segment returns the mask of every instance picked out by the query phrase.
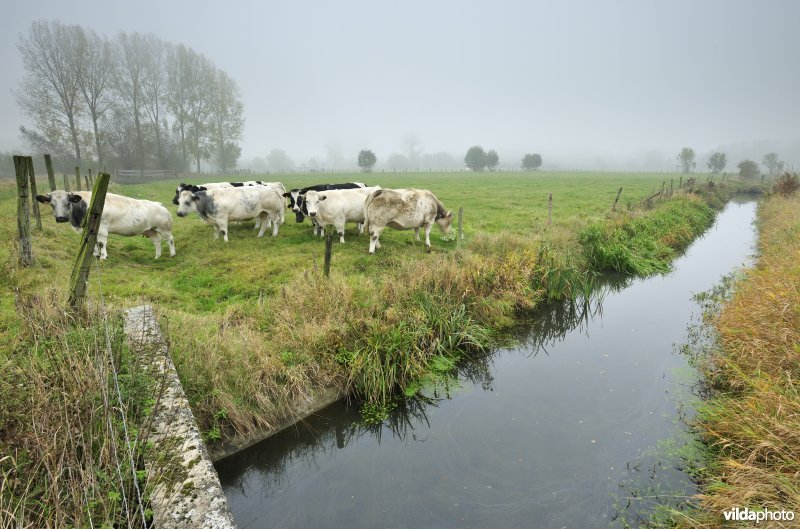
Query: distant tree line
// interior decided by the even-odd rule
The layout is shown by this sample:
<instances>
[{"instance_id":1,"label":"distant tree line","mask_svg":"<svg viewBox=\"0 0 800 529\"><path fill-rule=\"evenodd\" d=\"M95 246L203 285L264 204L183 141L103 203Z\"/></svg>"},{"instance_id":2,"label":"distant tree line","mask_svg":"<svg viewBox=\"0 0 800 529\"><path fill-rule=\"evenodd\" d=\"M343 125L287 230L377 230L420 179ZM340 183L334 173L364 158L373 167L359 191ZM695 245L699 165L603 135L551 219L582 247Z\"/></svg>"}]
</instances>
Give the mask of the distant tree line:
<instances>
[{"instance_id":1,"label":"distant tree line","mask_svg":"<svg viewBox=\"0 0 800 529\"><path fill-rule=\"evenodd\" d=\"M202 161L222 169L235 167L241 153L240 145L244 123L244 109L237 84L205 56L181 44L168 43L151 34L120 33L111 39L78 25L65 25L57 21L36 21L31 24L27 34L19 36L18 47L26 73L15 95L20 108L34 122L35 128L20 127L22 137L34 152L52 154L61 171L90 162L101 166L124 168L200 169Z\"/></svg>"}]
</instances>

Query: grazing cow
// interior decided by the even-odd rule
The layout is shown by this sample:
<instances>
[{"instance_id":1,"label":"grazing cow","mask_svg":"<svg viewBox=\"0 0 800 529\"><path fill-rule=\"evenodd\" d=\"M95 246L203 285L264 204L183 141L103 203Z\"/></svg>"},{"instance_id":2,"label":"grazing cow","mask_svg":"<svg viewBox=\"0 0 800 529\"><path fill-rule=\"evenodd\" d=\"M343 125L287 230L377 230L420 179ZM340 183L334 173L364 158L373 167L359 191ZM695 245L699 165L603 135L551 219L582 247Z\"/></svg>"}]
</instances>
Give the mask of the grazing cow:
<instances>
[{"instance_id":1,"label":"grazing cow","mask_svg":"<svg viewBox=\"0 0 800 529\"><path fill-rule=\"evenodd\" d=\"M328 225L334 225L340 236L340 242L344 244L345 223L350 222L360 223L359 233L363 232L365 198L371 193L381 188L378 187L364 187L360 188L335 190L321 192L317 191L308 191L305 195L305 202L309 217L316 220L322 229Z\"/></svg>"},{"instance_id":2,"label":"grazing cow","mask_svg":"<svg viewBox=\"0 0 800 529\"><path fill-rule=\"evenodd\" d=\"M103 260L107 258L107 239L109 233L126 236L144 235L154 243L156 260L161 256L161 239L166 239L172 257L176 254L172 233L172 218L169 212L162 204L146 200L135 199L107 192L97 235L97 242L93 254ZM88 191L74 192L54 191L44 195L37 195L36 200L51 205L57 223L69 222L75 231L80 233L82 229L81 225L87 212L92 193Z\"/></svg>"},{"instance_id":3,"label":"grazing cow","mask_svg":"<svg viewBox=\"0 0 800 529\"><path fill-rule=\"evenodd\" d=\"M192 211L196 211L203 221L213 226L215 240L221 232L225 242L228 242L228 221L240 221L261 218L261 228L257 237L262 237L268 225L272 224L272 237L277 236L279 227L284 221L283 200L279 191L275 187L258 185L251 187L237 187L213 189L194 192L187 190L182 191L179 196L179 206L176 214L180 217L184 217Z\"/></svg>"},{"instance_id":4,"label":"grazing cow","mask_svg":"<svg viewBox=\"0 0 800 529\"><path fill-rule=\"evenodd\" d=\"M416 240L420 240L419 231L421 227L425 228L425 242L427 251L431 252L430 232L435 221L446 235L449 231L452 215L452 211L446 211L443 205L431 191L415 189L379 189L368 196L365 202L365 225L370 238L369 254L374 254L376 248L380 247L379 237L386 226L401 230L414 228Z\"/></svg>"}]
</instances>

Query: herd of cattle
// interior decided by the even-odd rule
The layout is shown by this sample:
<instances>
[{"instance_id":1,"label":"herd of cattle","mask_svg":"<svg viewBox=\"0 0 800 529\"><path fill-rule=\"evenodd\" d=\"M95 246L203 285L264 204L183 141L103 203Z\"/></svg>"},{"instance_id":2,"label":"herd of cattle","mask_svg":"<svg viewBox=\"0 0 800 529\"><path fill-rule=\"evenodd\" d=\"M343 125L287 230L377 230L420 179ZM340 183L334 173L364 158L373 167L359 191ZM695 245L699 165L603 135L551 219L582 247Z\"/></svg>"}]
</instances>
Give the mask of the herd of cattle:
<instances>
[{"instance_id":1,"label":"herd of cattle","mask_svg":"<svg viewBox=\"0 0 800 529\"><path fill-rule=\"evenodd\" d=\"M419 231L424 227L426 248L430 252L430 234L433 224L437 224L446 235L449 231L452 216L431 191L416 189L387 189L358 182L316 185L287 191L280 182L249 181L209 183L201 185L179 184L172 202L177 206L177 216L184 217L195 211L206 224L213 227L215 240L221 236L228 242L228 222L255 220L259 238L271 227L273 237L278 235L279 227L284 223L284 207L292 209L299 224L309 217L316 235L323 235L325 226L333 226L339 234L340 242L344 243L345 224L357 223L360 235L365 231L370 235L369 254L380 248L380 235L386 227L403 230L414 229L416 240L420 240ZM161 256L161 240L166 240L172 257L176 254L172 232L173 217L161 203L107 193L98 231L94 255L106 260L108 234L129 236L144 235L154 243L156 260ZM51 205L57 223L68 222L79 233L91 199L91 192L70 192L58 190L44 195L37 195L36 200Z\"/></svg>"}]
</instances>

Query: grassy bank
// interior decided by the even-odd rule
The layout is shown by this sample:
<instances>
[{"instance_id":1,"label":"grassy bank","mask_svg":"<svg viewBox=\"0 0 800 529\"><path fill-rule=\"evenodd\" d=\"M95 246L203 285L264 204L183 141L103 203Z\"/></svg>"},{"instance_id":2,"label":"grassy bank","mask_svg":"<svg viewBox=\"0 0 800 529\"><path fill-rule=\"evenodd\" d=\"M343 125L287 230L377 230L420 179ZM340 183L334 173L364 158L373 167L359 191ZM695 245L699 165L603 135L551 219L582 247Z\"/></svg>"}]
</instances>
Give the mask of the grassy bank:
<instances>
[{"instance_id":1,"label":"grassy bank","mask_svg":"<svg viewBox=\"0 0 800 529\"><path fill-rule=\"evenodd\" d=\"M431 256L406 232L389 231L378 255L366 255L367 239L349 231L346 245L335 245L332 280L321 278L322 241L312 238L308 224L296 225L288 215L279 237L258 239L247 222L233 228L229 245L211 239L211 230L195 218L175 219L176 257L152 261L152 247L147 239L114 237L109 239L109 259L91 273L90 293L96 297L101 287L107 302L121 307L143 302L155 303L171 346L171 353L195 413L209 440L271 425L316 387L338 385L374 403L385 403L394 392L408 391L436 360L493 345L500 331L544 298L576 295L589 285L594 269L586 258L578 235L596 222L622 226L633 221L664 248L653 257L662 270L680 247L703 230L706 224L696 221L707 208L694 197L681 194L645 213L629 214L625 202L637 203L670 176L575 173L528 174L411 173L368 175L367 181L387 187L425 187L433 190L449 208L465 207L466 242L434 236ZM20 301L47 287L63 293L77 236L47 216L42 234L34 233L35 267L15 275L5 288L9 295L17 287ZM3 350L24 349L17 306L5 296L0 317ZM113 192L170 203L176 181L133 186L114 186ZM13 189L0 188L0 209L7 218L13 216ZM6 224L6 266L14 269L12 221ZM320 176L274 176L290 188ZM617 216L607 216L618 187L625 188ZM553 224L547 226L547 193L554 193ZM337 180L362 180L364 175L339 175ZM605 245L602 231L593 241Z\"/></svg>"},{"instance_id":2,"label":"grassy bank","mask_svg":"<svg viewBox=\"0 0 800 529\"><path fill-rule=\"evenodd\" d=\"M784 198L774 195L759 206L759 258L756 266L737 284L733 295L714 322L720 340L701 364L712 395L700 409L696 425L710 452L708 466L702 470L703 493L700 498L700 511L689 517L679 516L679 525L685 527L727 527L721 512L737 507L772 511L791 510L800 516L800 394L796 385L800 374L800 245L800 197ZM784 526L773 522L760 524L765 527Z\"/></svg>"}]
</instances>

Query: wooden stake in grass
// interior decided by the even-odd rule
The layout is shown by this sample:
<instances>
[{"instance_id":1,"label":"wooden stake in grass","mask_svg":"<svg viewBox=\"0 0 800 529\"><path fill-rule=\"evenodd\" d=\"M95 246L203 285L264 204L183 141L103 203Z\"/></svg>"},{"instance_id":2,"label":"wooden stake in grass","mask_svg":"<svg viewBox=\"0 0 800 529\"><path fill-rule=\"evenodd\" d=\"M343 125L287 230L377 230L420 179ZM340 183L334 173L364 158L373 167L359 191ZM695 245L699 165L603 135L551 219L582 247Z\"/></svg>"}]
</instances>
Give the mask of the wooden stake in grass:
<instances>
[{"instance_id":1,"label":"wooden stake in grass","mask_svg":"<svg viewBox=\"0 0 800 529\"><path fill-rule=\"evenodd\" d=\"M46 169L48 176L48 180L51 192L56 190L56 185L52 163L50 154L45 154L44 158Z\"/></svg>"},{"instance_id":2,"label":"wooden stake in grass","mask_svg":"<svg viewBox=\"0 0 800 529\"><path fill-rule=\"evenodd\" d=\"M332 255L333 238L333 234L334 230L330 228L326 227L325 238L325 246L324 261L323 272L325 277L328 278L330 274L331 259Z\"/></svg>"},{"instance_id":3,"label":"wooden stake in grass","mask_svg":"<svg viewBox=\"0 0 800 529\"><path fill-rule=\"evenodd\" d=\"M68 192L70 191L70 188L68 178L66 173L63 174L64 190Z\"/></svg>"},{"instance_id":4,"label":"wooden stake in grass","mask_svg":"<svg viewBox=\"0 0 800 529\"><path fill-rule=\"evenodd\" d=\"M76 166L75 169L76 189L76 191L81 191L81 183L80 168Z\"/></svg>"},{"instance_id":5,"label":"wooden stake in grass","mask_svg":"<svg viewBox=\"0 0 800 529\"><path fill-rule=\"evenodd\" d=\"M93 191L88 213L85 218L81 240L81 244L70 279L70 287L69 306L74 311L79 310L83 304L87 286L87 282L97 238L97 234L106 196L107 188L111 176L106 173L100 173Z\"/></svg>"},{"instance_id":6,"label":"wooden stake in grass","mask_svg":"<svg viewBox=\"0 0 800 529\"><path fill-rule=\"evenodd\" d=\"M94 178L92 174L92 170L90 169L88 169L88 179L90 187L91 188L95 187L94 186Z\"/></svg>"},{"instance_id":7,"label":"wooden stake in grass","mask_svg":"<svg viewBox=\"0 0 800 529\"><path fill-rule=\"evenodd\" d=\"M38 201L34 198L38 195L34 172L32 157L28 157L26 162L28 175L30 183L30 190L32 198L31 202L33 214L36 221L36 226L38 231L42 231L42 226L39 205Z\"/></svg>"},{"instance_id":8,"label":"wooden stake in grass","mask_svg":"<svg viewBox=\"0 0 800 529\"><path fill-rule=\"evenodd\" d=\"M615 211L618 201L623 190L623 187L620 187L617 194L612 206L611 211Z\"/></svg>"},{"instance_id":9,"label":"wooden stake in grass","mask_svg":"<svg viewBox=\"0 0 800 529\"><path fill-rule=\"evenodd\" d=\"M548 206L548 226L551 225L552 219L552 193L549 193Z\"/></svg>"},{"instance_id":10,"label":"wooden stake in grass","mask_svg":"<svg viewBox=\"0 0 800 529\"><path fill-rule=\"evenodd\" d=\"M84 178L85 186L87 190L92 189L92 187L90 183L89 177L88 175L84 175Z\"/></svg>"},{"instance_id":11,"label":"wooden stake in grass","mask_svg":"<svg viewBox=\"0 0 800 529\"><path fill-rule=\"evenodd\" d=\"M461 241L463 238L463 207L460 207L458 213L458 241Z\"/></svg>"},{"instance_id":12,"label":"wooden stake in grass","mask_svg":"<svg viewBox=\"0 0 800 529\"><path fill-rule=\"evenodd\" d=\"M17 212L19 243L20 241L20 262L22 266L31 266L34 262L30 237L30 215L28 201L28 167L26 157L20 156L13 156L15 168L18 195Z\"/></svg>"}]
</instances>

